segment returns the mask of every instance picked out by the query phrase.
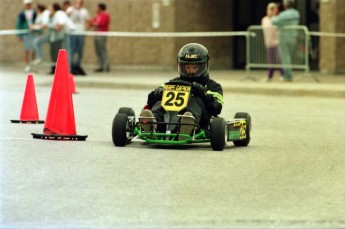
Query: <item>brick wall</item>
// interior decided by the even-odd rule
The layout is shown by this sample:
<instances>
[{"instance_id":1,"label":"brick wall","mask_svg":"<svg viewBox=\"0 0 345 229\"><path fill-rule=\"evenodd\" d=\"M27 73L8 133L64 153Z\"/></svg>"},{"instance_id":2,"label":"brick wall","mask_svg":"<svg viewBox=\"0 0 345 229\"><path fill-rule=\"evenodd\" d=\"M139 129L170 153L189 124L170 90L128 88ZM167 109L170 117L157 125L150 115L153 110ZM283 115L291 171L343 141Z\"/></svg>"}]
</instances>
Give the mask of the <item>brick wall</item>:
<instances>
[{"instance_id":1,"label":"brick wall","mask_svg":"<svg viewBox=\"0 0 345 229\"><path fill-rule=\"evenodd\" d=\"M179 32L192 31L232 31L233 25L232 15L234 0L104 0L112 17L111 31ZM125 65L129 64L140 65L174 66L176 62L176 55L178 51L186 42L198 42L203 44L209 49L211 56L211 67L221 67L232 68L233 59L232 37L202 38L127 38L109 37L108 42L110 60L113 65L121 64ZM344 38L337 38L321 37L320 42L320 70L328 72L345 72L345 45ZM345 21L344 0L322 0L320 7L320 30L327 32L345 32ZM0 36L0 61L23 61L23 51L22 45L15 36ZM22 0L1 0L0 15L3 20L0 25L0 30L9 29L14 29L17 14L23 7ZM87 37L85 47L84 62L90 64L96 64L93 37ZM152 14L153 4L159 4L159 10L160 24L159 28L152 28ZM89 11L91 16L95 16L98 0L85 0L85 6ZM44 48L47 61L49 58L49 48L46 44ZM40 0L48 5L54 0Z\"/></svg>"},{"instance_id":2,"label":"brick wall","mask_svg":"<svg viewBox=\"0 0 345 229\"><path fill-rule=\"evenodd\" d=\"M336 41L336 63L337 61L336 67L336 71L339 72L345 73L345 38L338 38ZM335 21L336 19L336 31L339 32L345 33L345 12L344 8L345 6L345 2L340 0L338 0L337 3L337 15Z\"/></svg>"},{"instance_id":3,"label":"brick wall","mask_svg":"<svg viewBox=\"0 0 345 229\"><path fill-rule=\"evenodd\" d=\"M232 27L232 1L226 0L206 0L104 0L108 7L108 11L111 15L111 31L155 32L194 31L229 31ZM232 47L231 38L127 38L109 37L108 41L109 57L112 64L156 65L163 66L174 66L176 62L176 55L181 46L188 42L196 42L203 43L209 50L211 54L213 66L228 67L232 67ZM22 45L14 35L9 36L0 36L0 61L23 61L23 54ZM9 29L14 29L16 17L18 13L23 7L22 0L1 0L0 16L4 19L0 25L0 30ZM84 63L96 64L95 54L92 37L87 37L86 40L84 54ZM88 9L91 16L95 16L98 1L92 0L85 0L85 7ZM154 29L152 25L153 15L153 5L159 8L160 27ZM44 48L46 59L49 60L49 46L46 44ZM40 1L47 5L56 1L50 0Z\"/></svg>"},{"instance_id":4,"label":"brick wall","mask_svg":"<svg viewBox=\"0 0 345 229\"><path fill-rule=\"evenodd\" d=\"M321 37L320 40L320 71L327 73L345 73L345 38ZM329 0L327 1L321 1L320 10L320 31L334 33L345 32L345 21L344 0Z\"/></svg>"},{"instance_id":5,"label":"brick wall","mask_svg":"<svg viewBox=\"0 0 345 229\"><path fill-rule=\"evenodd\" d=\"M176 31L184 32L187 31L193 32L204 31L232 31L233 26L232 13L233 2L228 0L218 0L216 5L213 1L190 0L180 5L180 1L176 1L176 18L175 22L176 26ZM192 42L202 43L209 50L211 58L210 62L211 66L220 67L232 67L232 37L217 37L215 38L187 38L177 39L175 52L177 53L180 47L187 43Z\"/></svg>"}]
</instances>

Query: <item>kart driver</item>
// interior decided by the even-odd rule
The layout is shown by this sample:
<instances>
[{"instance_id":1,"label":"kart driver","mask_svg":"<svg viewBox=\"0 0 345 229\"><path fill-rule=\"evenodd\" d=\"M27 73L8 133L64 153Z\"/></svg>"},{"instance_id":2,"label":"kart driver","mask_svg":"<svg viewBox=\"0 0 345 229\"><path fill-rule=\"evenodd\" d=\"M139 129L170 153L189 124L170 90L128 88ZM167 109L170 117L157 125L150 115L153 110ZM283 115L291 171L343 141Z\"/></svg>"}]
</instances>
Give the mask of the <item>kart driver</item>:
<instances>
[{"instance_id":1,"label":"kart driver","mask_svg":"<svg viewBox=\"0 0 345 229\"><path fill-rule=\"evenodd\" d=\"M209 123L210 117L219 115L221 113L223 102L223 91L221 85L213 80L209 76L209 52L203 45L196 43L189 43L182 47L179 52L177 58L179 77L173 78L170 82L178 80L186 81L191 83L191 95L188 103L188 107L180 112L182 114L181 124L190 124L197 123L201 127L206 127ZM144 109L138 119L142 122L155 121L164 122L164 116L165 110L162 108L161 103L163 92L163 86L160 86L150 93L149 92L147 103L149 109ZM192 125L181 125L179 133L190 135L194 129ZM149 124L141 124L145 132L149 132L150 128ZM158 129L165 128L158 125Z\"/></svg>"}]
</instances>

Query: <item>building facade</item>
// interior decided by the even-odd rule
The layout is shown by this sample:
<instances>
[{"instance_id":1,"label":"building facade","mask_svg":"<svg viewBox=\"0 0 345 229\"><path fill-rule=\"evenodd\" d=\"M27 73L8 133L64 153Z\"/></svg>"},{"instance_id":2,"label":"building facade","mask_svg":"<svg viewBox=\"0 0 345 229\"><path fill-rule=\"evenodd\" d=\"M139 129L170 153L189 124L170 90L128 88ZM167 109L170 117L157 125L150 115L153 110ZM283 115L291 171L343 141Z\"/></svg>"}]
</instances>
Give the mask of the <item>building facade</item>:
<instances>
[{"instance_id":1,"label":"building facade","mask_svg":"<svg viewBox=\"0 0 345 229\"><path fill-rule=\"evenodd\" d=\"M245 31L249 25L258 24L265 13L266 5L270 0L257 1L245 0L238 1L234 0L104 0L111 15L111 31L148 32L198 32L221 31ZM196 42L204 44L210 51L212 66L216 68L243 68L245 51L245 37L209 37L187 38L161 38L109 37L108 41L109 57L112 65L138 65L171 67L175 66L177 52L185 43ZM317 64L320 70L328 72L345 72L345 38L338 38L320 37L319 42L319 57ZM319 22L321 31L332 32L345 32L345 13L343 0L320 0ZM15 35L0 36L0 62L23 61L22 45ZM1 0L0 14L3 19L0 26L0 30L14 29L17 14L23 8L22 0ZM88 36L86 40L84 58L84 64L92 64L96 62L92 36ZM308 24L307 8L317 0L296 1L302 16L302 24ZM93 17L96 13L98 0L85 0L85 6ZM48 5L54 2L63 2L59 1L46 0L40 2ZM47 61L49 60L48 45L44 46Z\"/></svg>"}]
</instances>

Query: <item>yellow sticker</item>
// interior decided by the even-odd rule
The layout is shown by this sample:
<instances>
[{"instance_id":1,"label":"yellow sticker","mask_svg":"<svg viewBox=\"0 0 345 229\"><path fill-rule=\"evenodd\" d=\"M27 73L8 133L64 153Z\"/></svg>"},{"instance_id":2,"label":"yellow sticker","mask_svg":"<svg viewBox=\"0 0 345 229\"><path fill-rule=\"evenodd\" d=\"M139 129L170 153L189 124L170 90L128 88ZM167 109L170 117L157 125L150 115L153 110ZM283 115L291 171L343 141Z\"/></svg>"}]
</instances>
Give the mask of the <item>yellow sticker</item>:
<instances>
[{"instance_id":1,"label":"yellow sticker","mask_svg":"<svg viewBox=\"0 0 345 229\"><path fill-rule=\"evenodd\" d=\"M232 125L235 127L239 127L240 129L240 139L246 139L246 129L247 125L246 124L246 120L241 120L236 122Z\"/></svg>"},{"instance_id":2,"label":"yellow sticker","mask_svg":"<svg viewBox=\"0 0 345 229\"><path fill-rule=\"evenodd\" d=\"M178 112L187 107L190 94L191 86L182 85L174 84L167 84L169 85L164 85L164 89L162 99L162 107L167 111L174 111Z\"/></svg>"}]
</instances>

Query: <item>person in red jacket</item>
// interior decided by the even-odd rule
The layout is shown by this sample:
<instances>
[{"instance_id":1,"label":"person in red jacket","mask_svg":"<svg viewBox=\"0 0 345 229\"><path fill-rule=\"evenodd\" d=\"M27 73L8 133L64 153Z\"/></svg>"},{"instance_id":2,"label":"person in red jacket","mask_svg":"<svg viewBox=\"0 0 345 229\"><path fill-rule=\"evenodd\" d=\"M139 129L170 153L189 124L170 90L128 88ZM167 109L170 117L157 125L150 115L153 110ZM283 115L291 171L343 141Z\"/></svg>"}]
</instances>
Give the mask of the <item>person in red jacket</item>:
<instances>
[{"instance_id":1,"label":"person in red jacket","mask_svg":"<svg viewBox=\"0 0 345 229\"><path fill-rule=\"evenodd\" d=\"M99 68L95 70L97 72L110 71L110 68L108 59L106 43L107 43L107 37L105 36L95 36L94 42L96 55L98 60ZM101 32L105 32L109 31L110 17L109 13L107 12L106 11L106 4L103 3L99 3L98 6L97 14L90 22L90 26L94 31Z\"/></svg>"}]
</instances>

